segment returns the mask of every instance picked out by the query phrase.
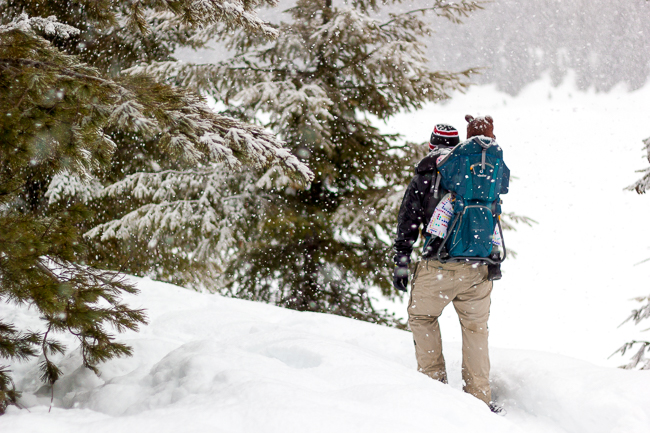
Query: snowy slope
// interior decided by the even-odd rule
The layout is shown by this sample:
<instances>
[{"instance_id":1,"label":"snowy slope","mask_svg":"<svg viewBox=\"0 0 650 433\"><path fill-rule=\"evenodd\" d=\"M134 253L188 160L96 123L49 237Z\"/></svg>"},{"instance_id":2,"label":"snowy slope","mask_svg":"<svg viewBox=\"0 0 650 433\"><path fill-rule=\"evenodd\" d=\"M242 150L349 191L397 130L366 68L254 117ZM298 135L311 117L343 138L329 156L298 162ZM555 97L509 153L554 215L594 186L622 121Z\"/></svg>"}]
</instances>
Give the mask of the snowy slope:
<instances>
[{"instance_id":1,"label":"snowy slope","mask_svg":"<svg viewBox=\"0 0 650 433\"><path fill-rule=\"evenodd\" d=\"M194 292L146 279L135 279L143 293L126 299L131 306L147 306L151 322L139 333L129 333L120 338L135 347L135 357L110 362L101 366L101 379L82 369L78 352L67 356L63 363L66 375L54 388L54 406L49 414L49 389L39 389L35 361L15 367L16 384L26 392L23 401L30 411L11 408L0 420L0 432L46 432L226 432L230 433L365 432L433 431L440 432L569 432L574 433L647 432L650 428L650 374L599 367L575 359L533 351L492 349L492 372L496 397L505 404L510 414L504 418L491 414L484 404L460 390L460 362L456 345L446 345L451 385L440 384L416 372L410 333L330 315L301 313L262 304ZM38 320L33 311L15 309L2 304L0 312L21 326L37 327Z\"/></svg>"},{"instance_id":2,"label":"snowy slope","mask_svg":"<svg viewBox=\"0 0 650 433\"><path fill-rule=\"evenodd\" d=\"M629 299L645 293L650 263L633 266L650 255L650 232L644 229L650 208L650 198L621 190L638 177L634 170L646 166L640 140L650 135L647 108L650 86L630 94L619 88L607 94L577 92L570 81L555 89L546 81L535 83L514 99L489 87L477 87L443 105L431 105L418 112L397 117L381 127L388 132L402 132L411 141L426 141L433 123L448 122L464 129L464 114L491 114L495 119L495 131L515 179L505 200L504 211L514 210L538 220L540 225L508 234L506 240L520 255L504 265L504 279L495 284L490 323L493 388L497 399L505 404L509 415L503 419L490 414L482 403L460 391L460 332L453 308L446 309L441 321L451 386L436 383L416 372L411 334L333 316L293 312L264 305L199 293L147 280L137 280L143 294L129 299L130 304L147 308L152 322L140 332L119 336L135 348L135 357L103 364L101 379L81 369L78 353L64 358L65 377L56 385L53 411L49 414L50 391L39 384L35 361L11 366L30 412L12 409L0 419L0 432L168 432L391 432L418 429L446 432L610 432L633 433L650 431L650 374L608 368L626 362L622 357L606 358L626 340L644 336L632 324L616 328L634 305ZM0 316L22 327L38 327L35 313L1 304ZM405 306L383 303L402 315Z\"/></svg>"},{"instance_id":3,"label":"snowy slope","mask_svg":"<svg viewBox=\"0 0 650 433\"><path fill-rule=\"evenodd\" d=\"M649 326L620 325L632 309L640 306L630 298L648 295L647 277L650 273L650 262L634 266L650 256L650 233L647 229L647 217L650 213L650 196L622 190L641 176L634 171L648 166L641 140L650 136L648 109L650 85L631 93L620 87L608 93L580 92L570 78L558 88L552 87L548 78L528 86L516 98L500 92L489 86L474 87L465 94L457 94L446 104L429 105L415 113L396 116L381 127L385 132L401 132L407 140L420 143L427 140L435 123L446 122L456 126L464 139L466 126L465 114L493 115L497 140L504 149L504 157L514 177L508 194L503 197L505 212L515 211L540 222L532 228L524 226L506 234L506 245L518 252L518 257L503 264L504 278L495 284L490 320L491 343L499 347L536 349L582 359L599 365L616 366L627 363L628 357L608 357L625 342L634 338L649 339L650 334L639 332ZM455 313L450 307L443 315L441 323L444 340L459 341L461 333ZM404 315L407 307L385 303L381 305Z\"/></svg>"}]
</instances>

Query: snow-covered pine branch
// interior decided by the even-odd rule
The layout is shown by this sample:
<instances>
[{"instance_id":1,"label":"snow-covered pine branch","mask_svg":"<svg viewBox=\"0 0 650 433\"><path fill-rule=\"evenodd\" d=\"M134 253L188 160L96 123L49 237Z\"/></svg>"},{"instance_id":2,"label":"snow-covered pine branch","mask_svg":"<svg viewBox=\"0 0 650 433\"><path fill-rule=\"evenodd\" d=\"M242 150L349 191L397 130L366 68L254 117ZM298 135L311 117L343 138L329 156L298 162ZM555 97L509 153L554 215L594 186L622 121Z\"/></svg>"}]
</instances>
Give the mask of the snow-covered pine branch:
<instances>
[{"instance_id":1,"label":"snow-covered pine branch","mask_svg":"<svg viewBox=\"0 0 650 433\"><path fill-rule=\"evenodd\" d=\"M635 355L633 355L629 363L621 367L630 370L641 364L640 370L650 370L650 358L646 358L645 353L650 353L650 341L638 341L634 340L626 343L614 353L619 353L623 356L629 350L638 344L639 348ZM646 303L638 309L632 310L631 314L623 323L633 320L636 326L642 321L650 318L650 296L636 298L637 302ZM650 168L637 171L643 173L643 177L633 184L624 189L634 191L640 194L644 194L650 187ZM643 141L647 156L648 161L650 162L650 136Z\"/></svg>"},{"instance_id":2,"label":"snow-covered pine branch","mask_svg":"<svg viewBox=\"0 0 650 433\"><path fill-rule=\"evenodd\" d=\"M84 149L91 142L90 154L101 149L109 152L103 158L110 157L114 144L103 132L104 128L114 127L125 132L132 131L150 136L157 136L161 146L182 159L194 163L202 160L224 162L234 168L240 167L242 163L259 168L276 164L282 165L288 174L303 182L308 182L312 175L308 168L286 149L283 142L263 128L214 113L201 98L189 92L159 83L144 75L127 76L117 80L106 79L95 69L59 52L46 41L32 33L26 33L15 26L6 26L0 34L16 42L20 39L29 42L21 52L4 55L0 62L17 73L26 69L30 73L42 78L26 93L34 99L38 97L36 91L46 95L56 82L74 86L91 86L102 97L86 101L89 112L87 116L77 118L73 124L73 139L81 143L80 149ZM89 158L82 152L73 160L69 170L85 177L96 168L93 164L94 158ZM90 121L90 112L95 114L94 120ZM48 61L39 60L46 56Z\"/></svg>"},{"instance_id":3,"label":"snow-covered pine branch","mask_svg":"<svg viewBox=\"0 0 650 433\"><path fill-rule=\"evenodd\" d=\"M650 296L645 297L641 297L635 298L635 302L636 301L640 303L646 302L638 309L633 310L630 315L623 323L625 323L629 321L633 321L637 326L642 320L650 319Z\"/></svg>"},{"instance_id":4,"label":"snow-covered pine branch","mask_svg":"<svg viewBox=\"0 0 650 433\"><path fill-rule=\"evenodd\" d=\"M462 0L458 2L453 2L442 0L436 0L432 6L411 10L400 13L389 13L390 20L381 24L382 27L390 26L401 27L409 27L409 24L413 19L415 15L425 14L428 12L432 12L439 17L445 18L454 23L461 24L463 19L470 16L469 14L478 10L484 9L483 5L488 2L484 1Z\"/></svg>"},{"instance_id":5,"label":"snow-covered pine branch","mask_svg":"<svg viewBox=\"0 0 650 433\"><path fill-rule=\"evenodd\" d=\"M161 126L155 132L159 138L159 144L174 154L179 154L188 162L194 164L203 159L207 162L224 162L232 168L240 168L242 164L260 168L276 165L281 167L286 173L300 183L307 183L314 177L309 168L287 150L283 141L267 130L259 126L245 123L236 119L216 113L207 105L203 98L180 88L160 84L141 73L134 75L124 75L121 80L136 92L138 101L147 101L148 117L129 116L137 122L131 127L148 126L147 122L152 119Z\"/></svg>"},{"instance_id":6,"label":"snow-covered pine branch","mask_svg":"<svg viewBox=\"0 0 650 433\"><path fill-rule=\"evenodd\" d=\"M263 82L258 83L239 92L232 98L248 108L249 115L253 116L258 112L265 112L270 113L270 122L268 126L272 128L278 128L289 123L295 118L304 119L305 124L310 125L314 133L318 135L320 140L327 141L329 137L329 132L324 126L325 122L333 119L330 109L333 104L323 87L323 83L316 82L297 87L292 81Z\"/></svg>"},{"instance_id":7,"label":"snow-covered pine branch","mask_svg":"<svg viewBox=\"0 0 650 433\"><path fill-rule=\"evenodd\" d=\"M49 161L60 170L65 169L84 178L89 178L102 162L108 160L116 145L104 133L103 129L111 113L111 106L119 97L121 86L111 80L102 78L97 70L78 61L75 57L62 54L46 40L39 36L27 25L16 26L8 25L0 29L0 67L3 81L11 83L11 92L5 93L5 121L11 124L6 128L20 128L23 132L14 137L14 148L24 150L23 156L31 159L32 166ZM48 107L50 118L43 117L40 107ZM39 117L23 116L27 112L38 113ZM56 158L65 154L64 160Z\"/></svg>"},{"instance_id":8,"label":"snow-covered pine branch","mask_svg":"<svg viewBox=\"0 0 650 433\"><path fill-rule=\"evenodd\" d=\"M633 184L625 188L626 190L635 191L639 194L644 194L650 187L650 168L645 168L647 169L638 170L638 172L643 173L643 177ZM648 160L650 163L650 137L643 140L644 145L647 155Z\"/></svg>"},{"instance_id":9,"label":"snow-covered pine branch","mask_svg":"<svg viewBox=\"0 0 650 433\"><path fill-rule=\"evenodd\" d=\"M103 11L106 19L141 33L167 34L179 32L190 34L194 42L202 44L217 33L218 25L225 25L230 28L241 27L250 32L259 33L268 38L276 38L279 32L275 27L259 18L255 9L265 5L270 6L277 6L277 0L183 0L172 2L161 0L151 0L147 1L137 0L126 3L114 0L112 7ZM3 27L11 26L25 30L29 28L46 35L66 38L79 35L80 31L75 27L59 22L56 16L42 17L29 17L22 12L13 22Z\"/></svg>"},{"instance_id":10,"label":"snow-covered pine branch","mask_svg":"<svg viewBox=\"0 0 650 433\"><path fill-rule=\"evenodd\" d=\"M250 212L264 212L265 193L262 188L282 186L288 179L272 169L258 180L251 174L236 173L224 165L214 164L194 169L182 170L164 170L154 173L135 173L103 189L97 198L107 200L131 197L132 210L121 217L95 227L85 234L86 238L104 243L113 240L124 240L135 239L146 244L150 251L174 249L174 254L192 262L201 263L204 271L190 271L192 279L187 284L214 290L220 286L213 281L213 276L222 271L229 258L229 250L239 237L235 234L251 221Z\"/></svg>"},{"instance_id":11,"label":"snow-covered pine branch","mask_svg":"<svg viewBox=\"0 0 650 433\"><path fill-rule=\"evenodd\" d=\"M637 367L641 370L650 370L650 358L646 357L646 353L650 353L650 341L640 341L634 340L623 344L613 355L619 353L623 356L629 351L638 345L637 351L631 358L629 363L621 366L620 368L627 369L633 369Z\"/></svg>"},{"instance_id":12,"label":"snow-covered pine branch","mask_svg":"<svg viewBox=\"0 0 650 433\"><path fill-rule=\"evenodd\" d=\"M166 61L143 63L132 67L122 72L133 75L143 73L156 77L162 81L166 81L178 86L190 89L199 94L209 94L218 99L230 99L246 86L264 82L268 72L278 72L280 68L252 66L252 70L241 65L250 64L251 60L242 56L237 57L212 64L196 64L179 61Z\"/></svg>"},{"instance_id":13,"label":"snow-covered pine branch","mask_svg":"<svg viewBox=\"0 0 650 433\"><path fill-rule=\"evenodd\" d=\"M231 27L241 27L250 32L258 32L268 37L277 37L278 31L272 25L259 18L255 9L263 5L273 6L277 5L277 0L183 0L172 2L161 0L155 0L145 1L140 0L130 2L128 16L131 26L144 32L152 31L146 17L146 9L152 9L156 11L171 12L180 18L184 24L197 28L209 26L219 23L223 23Z\"/></svg>"},{"instance_id":14,"label":"snow-covered pine branch","mask_svg":"<svg viewBox=\"0 0 650 433\"><path fill-rule=\"evenodd\" d=\"M645 354L650 352L650 341L642 341L634 340L626 343L613 354L620 353L622 357L628 351L638 345L639 346L637 352L633 355L628 364L621 366L621 368L628 369L632 369L638 367L641 363L640 370L650 370L650 358L646 357ZM636 326L644 320L650 319L650 296L636 298L635 300L641 303L646 303L639 308L632 310L630 315L621 325L629 321L633 321Z\"/></svg>"},{"instance_id":15,"label":"snow-covered pine branch","mask_svg":"<svg viewBox=\"0 0 650 433\"><path fill-rule=\"evenodd\" d=\"M44 34L48 36L54 36L67 39L71 36L77 36L80 32L77 28L57 21L57 16L50 16L46 18L38 17L29 17L27 14L23 13L6 25L0 25L0 33L16 29L26 33L31 32Z\"/></svg>"},{"instance_id":16,"label":"snow-covered pine branch","mask_svg":"<svg viewBox=\"0 0 650 433\"><path fill-rule=\"evenodd\" d=\"M61 202L67 199L72 199L81 201L82 203L86 203L93 198L98 196L103 187L97 178L92 178L88 180L83 180L66 170L64 170L54 175L45 193L45 197L50 205Z\"/></svg>"}]
</instances>

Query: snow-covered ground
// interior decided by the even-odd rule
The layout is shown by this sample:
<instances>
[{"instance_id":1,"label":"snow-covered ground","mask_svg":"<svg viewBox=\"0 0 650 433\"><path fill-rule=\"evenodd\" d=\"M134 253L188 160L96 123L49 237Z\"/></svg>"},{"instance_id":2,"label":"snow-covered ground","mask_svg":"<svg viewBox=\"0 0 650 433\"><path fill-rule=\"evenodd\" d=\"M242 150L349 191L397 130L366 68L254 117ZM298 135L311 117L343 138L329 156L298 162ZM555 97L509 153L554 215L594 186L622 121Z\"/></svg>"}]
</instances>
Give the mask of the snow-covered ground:
<instances>
[{"instance_id":1,"label":"snow-covered ground","mask_svg":"<svg viewBox=\"0 0 650 433\"><path fill-rule=\"evenodd\" d=\"M539 223L533 227L519 226L517 232L506 232L506 245L518 253L518 257L503 264L504 279L494 284L490 321L490 343L496 347L541 350L582 359L602 366L620 366L629 359L610 355L626 341L636 338L650 339L650 332L640 333L649 326L620 325L639 304L630 299L650 293L647 281L650 270L650 262L634 266L650 256L650 233L647 220L650 213L650 197L622 190L641 176L634 171L648 166L642 140L650 136L650 85L632 93L620 87L606 94L576 91L570 76L562 86L553 88L548 78L532 84L515 98L487 86L475 87L465 94L458 94L448 103L428 106L415 113L397 116L381 127L387 132L401 132L409 141L422 142L427 140L435 123L449 123L457 127L464 139L466 126L465 114L493 115L497 140L504 148L504 157L515 179L510 186L510 194L503 196L503 209L531 217ZM442 314L441 325L444 341L460 341L460 329L455 311L451 307ZM406 305L380 302L381 306L404 316Z\"/></svg>"},{"instance_id":2,"label":"snow-covered ground","mask_svg":"<svg viewBox=\"0 0 650 433\"><path fill-rule=\"evenodd\" d=\"M17 386L25 391L23 402L30 411L11 408L0 420L0 431L21 433L130 432L193 432L264 433L330 432L371 433L410 431L463 432L497 432L646 433L650 427L650 375L645 372L612 369L561 356L536 351L492 349L492 371L494 394L506 407L509 415L504 418L491 414L485 404L461 391L460 362L456 345L448 345L449 387L416 372L410 333L331 315L297 312L263 304L189 291L172 285L137 279L141 294L127 299L130 304L148 307L151 323L139 333L131 332L120 338L133 346L136 354L131 358L115 360L101 366L101 379L80 367L80 355L74 351L63 360L65 377L54 386L54 406L49 414L50 391L39 384L35 361L16 366ZM3 304L0 314L10 314L17 324L36 326L37 318L33 311L11 309Z\"/></svg>"},{"instance_id":3,"label":"snow-covered ground","mask_svg":"<svg viewBox=\"0 0 650 433\"><path fill-rule=\"evenodd\" d=\"M635 305L629 299L646 293L650 263L633 266L650 255L650 234L644 227L650 208L650 198L621 190L638 177L634 170L645 166L640 141L650 135L647 111L650 86L630 94L621 89L605 94L576 92L570 82L555 89L544 79L514 98L487 87L477 87L443 105L433 105L413 114L397 116L381 128L402 133L411 141L425 141L434 123L448 122L464 130L464 114L491 114L495 119L495 131L515 180L503 207L534 218L540 224L507 234L506 242L520 254L504 265L504 279L495 284L490 324L492 373L494 396L508 408L505 419L491 414L483 403L460 391L460 332L453 309L446 310L441 322L451 385L442 385L416 372L410 333L334 316L290 311L262 304L198 293L161 283L137 279L142 294L127 299L132 306L148 308L151 323L139 333L128 333L118 337L134 347L135 356L102 364L100 379L82 368L78 352L72 352L62 362L65 375L54 387L54 406L49 414L50 391L38 381L37 361L11 365L27 411L11 408L0 420L0 432L243 432L357 432L439 431L452 432L648 433L650 424L650 373L612 368L628 359L608 356L625 341L642 335L638 326L617 327ZM0 316L22 327L36 328L38 319L33 311L0 304ZM404 315L405 306L385 302L381 303Z\"/></svg>"}]
</instances>

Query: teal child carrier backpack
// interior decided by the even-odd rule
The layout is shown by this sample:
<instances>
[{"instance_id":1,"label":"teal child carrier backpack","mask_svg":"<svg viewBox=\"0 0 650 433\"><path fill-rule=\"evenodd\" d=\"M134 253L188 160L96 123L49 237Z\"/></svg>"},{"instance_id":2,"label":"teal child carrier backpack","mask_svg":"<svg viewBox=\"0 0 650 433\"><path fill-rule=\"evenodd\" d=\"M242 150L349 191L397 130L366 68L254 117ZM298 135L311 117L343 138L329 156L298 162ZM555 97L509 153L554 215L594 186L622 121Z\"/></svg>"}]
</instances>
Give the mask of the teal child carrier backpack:
<instances>
[{"instance_id":1,"label":"teal child carrier backpack","mask_svg":"<svg viewBox=\"0 0 650 433\"><path fill-rule=\"evenodd\" d=\"M442 262L468 260L494 264L502 262L507 254L503 243L503 254L499 257L493 256L493 236L497 226L503 240L500 221L501 207L500 195L508 193L510 172L503 159L503 152L499 145L491 138L480 136L473 137L458 145L443 159L438 164L438 173L435 190L437 194L439 184L454 195L453 216L445 240L438 249L438 260ZM445 245L449 258L442 257L442 252Z\"/></svg>"}]
</instances>

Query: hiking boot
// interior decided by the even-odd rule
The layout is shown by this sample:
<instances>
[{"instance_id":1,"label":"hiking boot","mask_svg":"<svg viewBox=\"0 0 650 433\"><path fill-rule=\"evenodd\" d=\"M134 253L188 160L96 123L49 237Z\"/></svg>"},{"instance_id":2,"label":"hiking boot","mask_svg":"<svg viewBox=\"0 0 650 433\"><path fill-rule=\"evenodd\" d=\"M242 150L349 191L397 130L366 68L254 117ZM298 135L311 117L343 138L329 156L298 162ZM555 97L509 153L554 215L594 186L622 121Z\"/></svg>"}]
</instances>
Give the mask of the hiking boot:
<instances>
[{"instance_id":1,"label":"hiking boot","mask_svg":"<svg viewBox=\"0 0 650 433\"><path fill-rule=\"evenodd\" d=\"M500 416L505 416L507 413L505 409L500 405L493 401L490 401L488 404L490 411Z\"/></svg>"}]
</instances>

